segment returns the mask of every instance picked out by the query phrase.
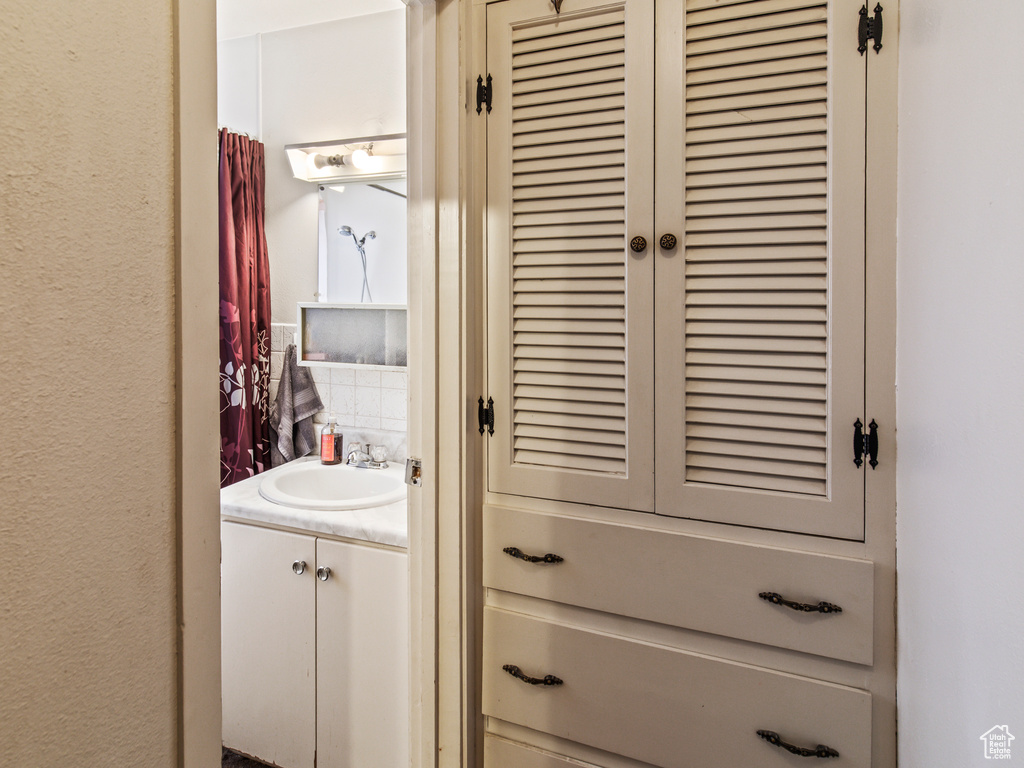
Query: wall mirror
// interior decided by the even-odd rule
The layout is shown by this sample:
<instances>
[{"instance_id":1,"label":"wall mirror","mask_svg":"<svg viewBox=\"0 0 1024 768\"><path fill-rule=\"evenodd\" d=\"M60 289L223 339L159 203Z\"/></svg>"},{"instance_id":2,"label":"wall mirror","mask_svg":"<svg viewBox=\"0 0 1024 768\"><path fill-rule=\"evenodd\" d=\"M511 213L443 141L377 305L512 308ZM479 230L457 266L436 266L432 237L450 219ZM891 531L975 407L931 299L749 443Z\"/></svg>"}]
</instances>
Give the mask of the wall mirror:
<instances>
[{"instance_id":1,"label":"wall mirror","mask_svg":"<svg viewBox=\"0 0 1024 768\"><path fill-rule=\"evenodd\" d=\"M318 248L318 284L317 301L326 303L406 305L407 301L407 238L406 215L407 183L405 178L387 180L330 182L319 183Z\"/></svg>"}]
</instances>

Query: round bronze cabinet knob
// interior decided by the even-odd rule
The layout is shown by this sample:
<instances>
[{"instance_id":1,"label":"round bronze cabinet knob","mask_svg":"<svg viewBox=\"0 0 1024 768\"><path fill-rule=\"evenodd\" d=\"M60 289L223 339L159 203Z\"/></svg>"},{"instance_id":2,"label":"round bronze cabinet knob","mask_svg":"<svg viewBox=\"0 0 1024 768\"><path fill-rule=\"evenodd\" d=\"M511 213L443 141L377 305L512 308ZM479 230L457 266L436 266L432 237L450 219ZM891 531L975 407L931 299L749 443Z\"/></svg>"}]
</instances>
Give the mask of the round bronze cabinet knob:
<instances>
[{"instance_id":1,"label":"round bronze cabinet knob","mask_svg":"<svg viewBox=\"0 0 1024 768\"><path fill-rule=\"evenodd\" d=\"M641 236L635 236L630 243L630 248L636 253L642 253L647 247L647 242L645 238Z\"/></svg>"},{"instance_id":2,"label":"round bronze cabinet knob","mask_svg":"<svg viewBox=\"0 0 1024 768\"><path fill-rule=\"evenodd\" d=\"M671 234L664 234L660 239L660 247L665 250L670 250L675 248L677 244L677 239L675 235Z\"/></svg>"}]
</instances>

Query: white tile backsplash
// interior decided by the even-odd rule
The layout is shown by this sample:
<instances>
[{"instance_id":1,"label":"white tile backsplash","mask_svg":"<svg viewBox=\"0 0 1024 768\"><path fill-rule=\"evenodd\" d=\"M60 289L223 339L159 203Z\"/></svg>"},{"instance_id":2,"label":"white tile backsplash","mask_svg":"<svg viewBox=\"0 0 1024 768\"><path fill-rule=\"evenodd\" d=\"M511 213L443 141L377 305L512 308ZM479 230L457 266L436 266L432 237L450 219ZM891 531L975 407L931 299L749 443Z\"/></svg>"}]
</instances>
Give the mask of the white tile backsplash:
<instances>
[{"instance_id":1,"label":"white tile backsplash","mask_svg":"<svg viewBox=\"0 0 1024 768\"><path fill-rule=\"evenodd\" d=\"M339 417L353 415L355 412L356 388L352 386L330 384L329 389L330 396L329 402L322 397L325 405L325 409Z\"/></svg>"},{"instance_id":2,"label":"white tile backsplash","mask_svg":"<svg viewBox=\"0 0 1024 768\"><path fill-rule=\"evenodd\" d=\"M380 411L380 416L385 418L394 419L406 419L407 413L407 393L405 389L399 389L381 388Z\"/></svg>"},{"instance_id":3,"label":"white tile backsplash","mask_svg":"<svg viewBox=\"0 0 1024 768\"><path fill-rule=\"evenodd\" d=\"M351 368L335 368L329 369L331 383L335 385L343 385L354 386L356 383L356 371Z\"/></svg>"},{"instance_id":4,"label":"white tile backsplash","mask_svg":"<svg viewBox=\"0 0 1024 768\"><path fill-rule=\"evenodd\" d=\"M318 392L324 388L330 386L331 382L331 369L320 366L310 368L314 381L317 386Z\"/></svg>"},{"instance_id":5,"label":"white tile backsplash","mask_svg":"<svg viewBox=\"0 0 1024 768\"><path fill-rule=\"evenodd\" d=\"M362 387L375 387L379 388L381 385L381 372L378 370L356 370L355 381L356 385Z\"/></svg>"},{"instance_id":6,"label":"white tile backsplash","mask_svg":"<svg viewBox=\"0 0 1024 768\"><path fill-rule=\"evenodd\" d=\"M313 419L318 424L325 424L329 414L333 412L344 437L345 444L354 441L387 447L390 461L404 461L407 454L408 374L403 370L383 370L339 367L311 366L310 371L324 407ZM271 327L271 400L276 399L283 362L283 350L295 341L296 324L274 323Z\"/></svg>"},{"instance_id":7,"label":"white tile backsplash","mask_svg":"<svg viewBox=\"0 0 1024 768\"><path fill-rule=\"evenodd\" d=\"M355 388L355 410L354 412L356 416L381 417L381 387L361 386Z\"/></svg>"},{"instance_id":8,"label":"white tile backsplash","mask_svg":"<svg viewBox=\"0 0 1024 768\"><path fill-rule=\"evenodd\" d=\"M368 429L381 429L381 420L379 417L365 416L360 416L358 415L354 417L354 426L359 428Z\"/></svg>"},{"instance_id":9,"label":"white tile backsplash","mask_svg":"<svg viewBox=\"0 0 1024 768\"><path fill-rule=\"evenodd\" d=\"M391 419L381 417L381 429L396 432L406 433L407 429L407 421L403 419Z\"/></svg>"}]
</instances>

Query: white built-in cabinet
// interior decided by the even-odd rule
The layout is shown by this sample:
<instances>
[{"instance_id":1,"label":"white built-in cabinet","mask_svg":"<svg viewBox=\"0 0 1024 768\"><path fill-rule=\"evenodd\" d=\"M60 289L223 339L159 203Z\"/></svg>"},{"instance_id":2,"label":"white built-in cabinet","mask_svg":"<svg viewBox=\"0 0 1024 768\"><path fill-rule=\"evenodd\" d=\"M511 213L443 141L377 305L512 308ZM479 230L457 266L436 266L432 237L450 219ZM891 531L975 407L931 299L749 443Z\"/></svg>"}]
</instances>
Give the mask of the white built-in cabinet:
<instances>
[{"instance_id":1,"label":"white built-in cabinet","mask_svg":"<svg viewBox=\"0 0 1024 768\"><path fill-rule=\"evenodd\" d=\"M820 750L836 766L892 766L892 610L875 599L891 596L886 524L868 526L888 508L875 479L891 477L892 455L874 476L878 433L892 445L869 409L868 386L880 373L866 364L867 265L886 263L884 254L868 255L868 221L888 197L869 188L872 67L895 55L895 38L881 52L857 50L862 0L495 0L486 4L485 105L486 179L481 211L486 282L486 389L480 402L486 453L486 487L482 518L483 608L482 712L486 717L485 766L554 766L573 759L606 766L643 764L665 768L793 765L800 749Z\"/></svg>"},{"instance_id":2,"label":"white built-in cabinet","mask_svg":"<svg viewBox=\"0 0 1024 768\"><path fill-rule=\"evenodd\" d=\"M226 746L282 768L355 768L362 765L408 765L408 556L402 551L227 521L222 523L222 639L223 741Z\"/></svg>"}]
</instances>

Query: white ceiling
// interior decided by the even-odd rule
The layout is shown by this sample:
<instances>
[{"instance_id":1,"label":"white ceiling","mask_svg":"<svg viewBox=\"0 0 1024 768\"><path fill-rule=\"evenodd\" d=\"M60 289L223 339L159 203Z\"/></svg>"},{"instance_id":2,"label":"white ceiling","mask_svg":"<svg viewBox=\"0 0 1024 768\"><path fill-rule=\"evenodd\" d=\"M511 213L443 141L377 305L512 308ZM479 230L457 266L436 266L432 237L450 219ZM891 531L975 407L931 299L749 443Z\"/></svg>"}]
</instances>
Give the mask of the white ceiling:
<instances>
[{"instance_id":1,"label":"white ceiling","mask_svg":"<svg viewBox=\"0 0 1024 768\"><path fill-rule=\"evenodd\" d=\"M286 0L217 0L217 40L230 39L375 13L406 8L403 0Z\"/></svg>"}]
</instances>

